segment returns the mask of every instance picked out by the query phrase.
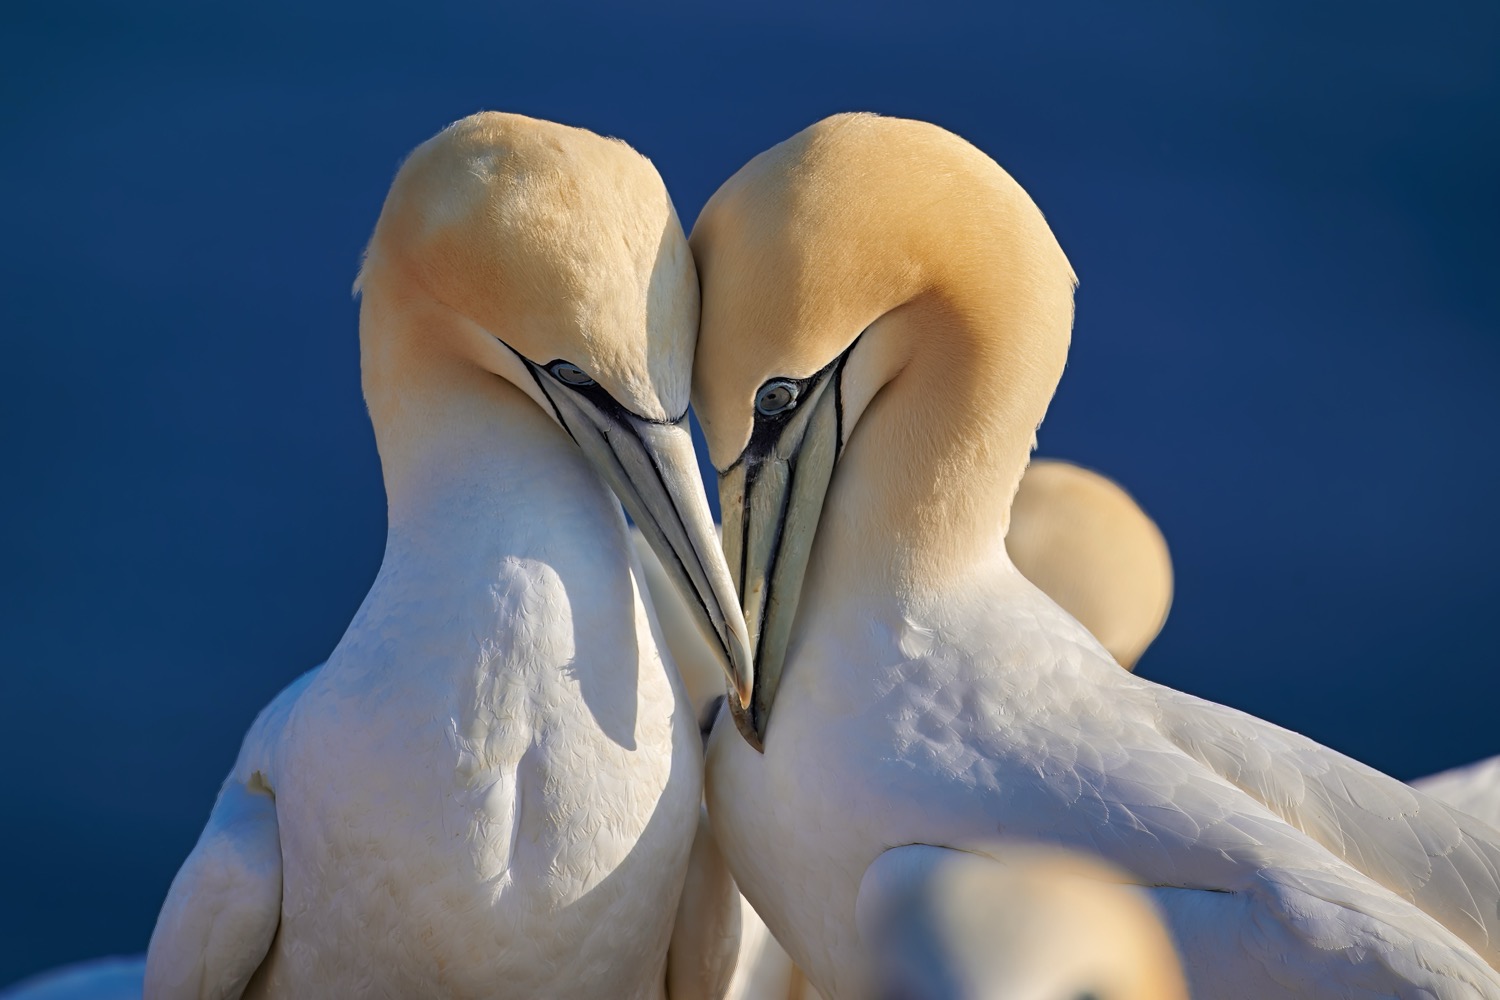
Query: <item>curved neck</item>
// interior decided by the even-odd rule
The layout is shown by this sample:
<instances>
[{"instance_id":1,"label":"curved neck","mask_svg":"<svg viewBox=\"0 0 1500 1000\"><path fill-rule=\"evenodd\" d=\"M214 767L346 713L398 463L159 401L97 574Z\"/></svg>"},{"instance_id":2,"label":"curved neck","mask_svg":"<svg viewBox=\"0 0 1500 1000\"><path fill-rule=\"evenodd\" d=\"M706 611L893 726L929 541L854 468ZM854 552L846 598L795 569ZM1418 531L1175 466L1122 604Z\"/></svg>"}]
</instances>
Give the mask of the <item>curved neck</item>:
<instances>
[{"instance_id":1,"label":"curved neck","mask_svg":"<svg viewBox=\"0 0 1500 1000\"><path fill-rule=\"evenodd\" d=\"M910 360L874 397L858 421L837 464L815 539L806 586L898 596L940 592L960 581L1009 563L1004 546L1012 501L1034 445L1036 428L1060 377L1067 342L1044 324L1029 330L995 330L930 295L907 306L894 333L910 343Z\"/></svg>"},{"instance_id":2,"label":"curved neck","mask_svg":"<svg viewBox=\"0 0 1500 1000\"><path fill-rule=\"evenodd\" d=\"M363 384L380 454L388 504L388 561L394 549L431 550L420 558L473 563L483 549L503 541L513 555L535 555L598 543L598 538L571 541L565 525L618 525L623 539L624 521L612 494L567 434L526 394L504 378L465 360L460 353L463 320L450 310L428 300L367 288L361 314Z\"/></svg>"}]
</instances>

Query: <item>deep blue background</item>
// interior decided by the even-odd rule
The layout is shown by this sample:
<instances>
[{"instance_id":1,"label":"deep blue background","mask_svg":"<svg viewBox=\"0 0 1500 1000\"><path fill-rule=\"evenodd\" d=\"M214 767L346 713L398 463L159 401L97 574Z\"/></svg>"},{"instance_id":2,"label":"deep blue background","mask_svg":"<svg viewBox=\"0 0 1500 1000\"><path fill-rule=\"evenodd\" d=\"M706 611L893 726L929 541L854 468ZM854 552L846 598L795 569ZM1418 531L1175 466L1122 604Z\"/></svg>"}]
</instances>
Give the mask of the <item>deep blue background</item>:
<instances>
[{"instance_id":1,"label":"deep blue background","mask_svg":"<svg viewBox=\"0 0 1500 1000\"><path fill-rule=\"evenodd\" d=\"M1004 163L1042 205L1082 279L1072 361L1041 437L1042 452L1099 467L1128 486L1164 527L1178 571L1178 600L1141 673L1273 719L1405 778L1500 751L1495 654L1500 338L1500 4L1243 2L1211 13L1184 2L819 8L759 3L707 15L695 5L498 5L47 3L6 7L0 29L0 706L0 982L68 958L143 948L169 880L194 840L248 721L281 685L330 651L379 565L385 525L378 464L359 392L352 275L402 154L451 120L483 107L520 111L622 136L656 161L687 224L713 189L748 157L831 111L866 109L931 119L963 134Z\"/></svg>"}]
</instances>

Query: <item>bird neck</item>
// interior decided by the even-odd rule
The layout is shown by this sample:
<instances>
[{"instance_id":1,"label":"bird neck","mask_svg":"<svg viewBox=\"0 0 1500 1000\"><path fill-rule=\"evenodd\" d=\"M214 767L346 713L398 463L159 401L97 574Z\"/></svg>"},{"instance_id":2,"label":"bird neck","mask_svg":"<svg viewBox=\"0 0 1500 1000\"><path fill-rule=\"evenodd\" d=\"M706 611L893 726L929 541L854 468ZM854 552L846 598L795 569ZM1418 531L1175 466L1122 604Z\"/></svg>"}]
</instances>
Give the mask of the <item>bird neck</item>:
<instances>
[{"instance_id":1,"label":"bird neck","mask_svg":"<svg viewBox=\"0 0 1500 1000\"><path fill-rule=\"evenodd\" d=\"M455 348L461 341L461 319L442 307L416 301L402 301L367 288L361 323L363 382L382 463L388 506L388 537L385 563L424 564L451 576L451 587L489 586L501 560L511 557L568 563L598 558L601 550L626 552L625 524L614 496L563 429L529 396L502 377L466 360ZM386 329L386 325L406 324L406 330Z\"/></svg>"},{"instance_id":2,"label":"bird neck","mask_svg":"<svg viewBox=\"0 0 1500 1000\"><path fill-rule=\"evenodd\" d=\"M946 302L931 300L916 304L903 319L913 349L904 367L879 391L859 419L839 459L824 506L810 564L808 585L898 596L941 592L976 575L1013 572L1004 545L1012 502L1035 441L1035 430L1055 389L1066 353L1066 326L1058 338L1055 322L997 334Z\"/></svg>"},{"instance_id":3,"label":"bird neck","mask_svg":"<svg viewBox=\"0 0 1500 1000\"><path fill-rule=\"evenodd\" d=\"M665 671L641 671L635 659L652 657L651 633L634 578L626 523L617 500L576 445L532 399L500 377L468 364L407 369L397 392L366 391L384 466L388 503L388 534L379 573L326 668L351 697L394 691L411 712L430 718L452 718L461 736L485 747L496 737L496 716L526 720L525 726L587 717L614 743L634 746L642 698L671 697ZM525 691L548 692L534 700Z\"/></svg>"}]
</instances>

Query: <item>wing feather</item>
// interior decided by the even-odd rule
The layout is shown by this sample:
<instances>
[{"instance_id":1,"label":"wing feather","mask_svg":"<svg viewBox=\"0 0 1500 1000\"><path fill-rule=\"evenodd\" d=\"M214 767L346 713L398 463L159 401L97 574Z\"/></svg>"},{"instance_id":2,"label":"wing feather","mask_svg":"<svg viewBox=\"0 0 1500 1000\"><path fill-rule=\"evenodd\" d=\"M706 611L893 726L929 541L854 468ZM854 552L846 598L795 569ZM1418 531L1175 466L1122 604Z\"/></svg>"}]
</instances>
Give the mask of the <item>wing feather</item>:
<instances>
[{"instance_id":1,"label":"wing feather","mask_svg":"<svg viewBox=\"0 0 1500 1000\"><path fill-rule=\"evenodd\" d=\"M1158 687L1158 727L1173 743L1350 865L1440 922L1493 965L1500 961L1500 832L1390 777L1301 736L1241 712Z\"/></svg>"},{"instance_id":2,"label":"wing feather","mask_svg":"<svg viewBox=\"0 0 1500 1000\"><path fill-rule=\"evenodd\" d=\"M199 840L172 882L151 938L146 961L145 998L153 1000L237 1000L269 952L279 926L282 891L282 861L273 780L275 753L284 725L302 691L321 667L312 669L291 683L260 713L248 731L231 774L225 782Z\"/></svg>"}]
</instances>

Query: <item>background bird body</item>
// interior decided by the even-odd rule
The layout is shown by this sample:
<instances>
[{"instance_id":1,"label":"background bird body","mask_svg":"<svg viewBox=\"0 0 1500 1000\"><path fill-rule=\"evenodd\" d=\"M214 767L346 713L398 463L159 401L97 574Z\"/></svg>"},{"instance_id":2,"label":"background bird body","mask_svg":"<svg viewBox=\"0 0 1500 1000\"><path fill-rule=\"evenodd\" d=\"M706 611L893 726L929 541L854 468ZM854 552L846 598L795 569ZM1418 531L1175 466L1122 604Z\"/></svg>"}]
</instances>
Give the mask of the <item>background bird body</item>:
<instances>
[{"instance_id":1,"label":"background bird body","mask_svg":"<svg viewBox=\"0 0 1500 1000\"><path fill-rule=\"evenodd\" d=\"M1108 997L1120 1000L1188 1000L1178 959L1159 913L1126 873L1084 855L1012 842L996 841L982 854L920 846L898 848L884 853L863 881L857 903L857 919L868 951L875 996L887 1000L1074 1000L1084 997Z\"/></svg>"},{"instance_id":2,"label":"background bird body","mask_svg":"<svg viewBox=\"0 0 1500 1000\"><path fill-rule=\"evenodd\" d=\"M15 984L0 993L3 1000L142 1000L145 956L130 956L95 959L48 971Z\"/></svg>"},{"instance_id":3,"label":"background bird body","mask_svg":"<svg viewBox=\"0 0 1500 1000\"><path fill-rule=\"evenodd\" d=\"M1411 784L1427 794L1500 828L1500 755L1415 780Z\"/></svg>"}]
</instances>

